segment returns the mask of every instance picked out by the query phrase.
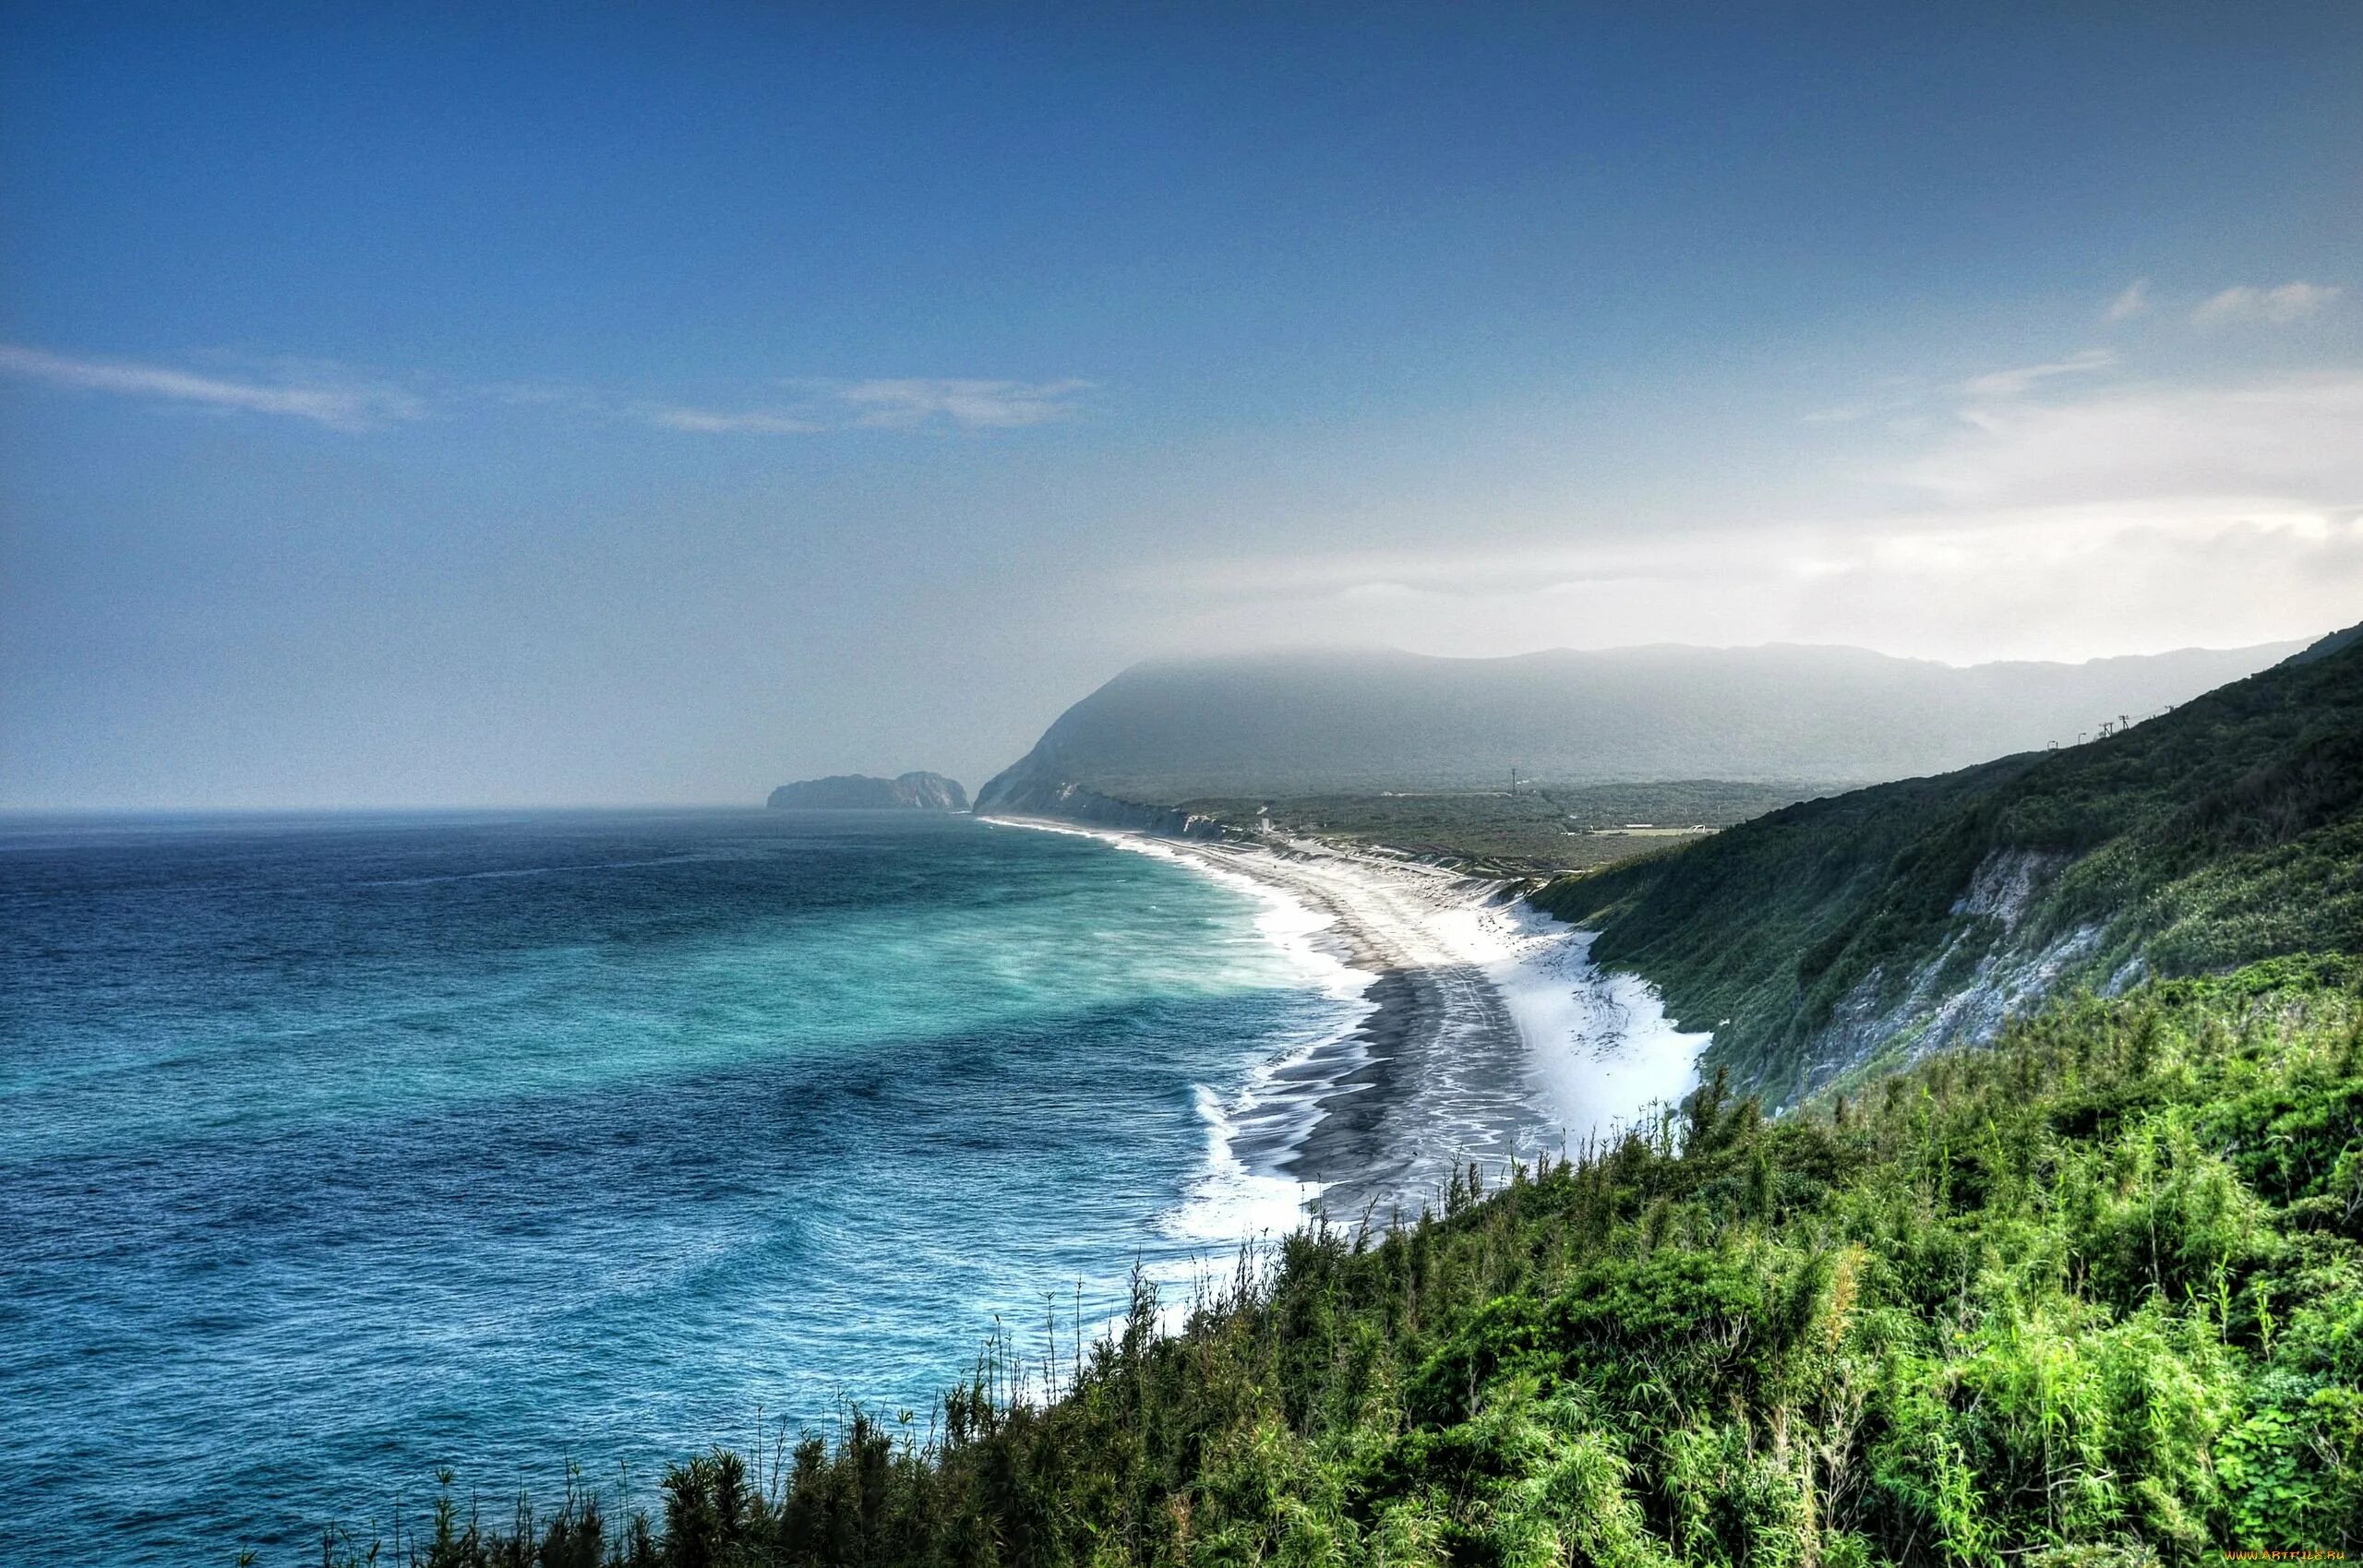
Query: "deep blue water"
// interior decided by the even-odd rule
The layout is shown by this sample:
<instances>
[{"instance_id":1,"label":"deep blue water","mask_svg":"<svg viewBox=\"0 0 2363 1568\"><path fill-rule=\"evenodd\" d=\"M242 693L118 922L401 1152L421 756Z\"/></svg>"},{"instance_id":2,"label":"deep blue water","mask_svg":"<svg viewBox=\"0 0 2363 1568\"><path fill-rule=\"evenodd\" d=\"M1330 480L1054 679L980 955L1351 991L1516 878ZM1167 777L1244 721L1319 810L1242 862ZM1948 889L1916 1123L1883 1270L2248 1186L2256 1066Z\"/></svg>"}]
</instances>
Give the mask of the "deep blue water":
<instances>
[{"instance_id":1,"label":"deep blue water","mask_svg":"<svg viewBox=\"0 0 2363 1568\"><path fill-rule=\"evenodd\" d=\"M565 1461L652 1505L656 1466L714 1442L751 1442L758 1415L825 1428L842 1399L919 1411L972 1361L997 1312L1038 1354L1046 1294L1104 1308L1136 1256L1161 1264L1222 1245L1204 1222L1208 1145L1199 1091L1231 1092L1270 1053L1335 1023L1336 1011L1255 929L1248 899L1178 867L1086 840L941 817L737 812L18 822L0 826L0 1535L56 1563L227 1563L244 1544L270 1562L317 1560L322 1524L390 1530L397 1497L413 1524L446 1465L500 1517L520 1485L551 1500Z\"/></svg>"}]
</instances>

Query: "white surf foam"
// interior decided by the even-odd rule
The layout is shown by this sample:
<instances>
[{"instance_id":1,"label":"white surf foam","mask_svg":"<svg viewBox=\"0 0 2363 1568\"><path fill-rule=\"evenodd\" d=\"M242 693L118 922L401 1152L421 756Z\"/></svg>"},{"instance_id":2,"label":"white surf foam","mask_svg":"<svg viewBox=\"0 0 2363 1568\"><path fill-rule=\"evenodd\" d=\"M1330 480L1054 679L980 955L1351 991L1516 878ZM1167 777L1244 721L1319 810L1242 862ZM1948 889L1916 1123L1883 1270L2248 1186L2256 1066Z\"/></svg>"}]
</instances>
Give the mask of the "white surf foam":
<instances>
[{"instance_id":1,"label":"white surf foam","mask_svg":"<svg viewBox=\"0 0 2363 1568\"><path fill-rule=\"evenodd\" d=\"M1572 1144L1613 1137L1625 1128L1644 1124L1690 1093L1699 1081L1696 1064L1712 1032L1682 1032L1669 1020L1656 988L1635 975L1601 971L1589 955L1598 933L1576 929L1523 903L1487 914L1504 950L1486 968L1532 1051L1541 1107Z\"/></svg>"},{"instance_id":2,"label":"white surf foam","mask_svg":"<svg viewBox=\"0 0 2363 1568\"><path fill-rule=\"evenodd\" d=\"M1539 1122L1556 1130L1568 1148L1648 1124L1697 1086L1697 1062L1712 1034L1676 1029L1654 987L1636 976L1604 972L1589 957L1597 933L1578 930L1524 903L1492 903L1498 883L1473 882L1431 868L1304 845L1313 856L1288 860L1285 878L1321 888L1382 923L1415 961L1475 965L1499 993L1526 1047L1530 1071L1525 1090ZM1042 831L1072 832L1182 865L1253 898L1264 906L1256 927L1312 984L1335 999L1361 1004L1335 1026L1289 1045L1254 1069L1228 1101L1201 1085L1198 1110L1207 1128L1207 1166L1186 1203L1160 1224L1167 1235L1202 1244L1226 1243L1292 1230L1321 1189L1274 1173L1318 1121L1320 1101L1368 1058L1349 1036L1373 1006L1364 995L1375 976L1352 967L1321 940L1336 920L1278 886L1139 834L1027 822ZM1251 1143L1263 1156L1251 1164L1238 1151ZM1312 1075L1288 1076L1319 1060Z\"/></svg>"},{"instance_id":3,"label":"white surf foam","mask_svg":"<svg viewBox=\"0 0 2363 1568\"><path fill-rule=\"evenodd\" d=\"M1349 1037L1375 1006L1364 996L1376 976L1351 966L1320 940L1336 918L1271 885L1136 832L1002 819L1008 825L1085 837L1180 866L1251 898L1260 906L1253 922L1257 934L1279 952L1305 987L1339 1004L1343 1010L1277 1045L1228 1097L1208 1084L1194 1084L1197 1111L1205 1131L1205 1161L1181 1204L1158 1220L1160 1234L1191 1246L1229 1249L1257 1239L1282 1237L1299 1228L1325 1186L1279 1175L1277 1167L1301 1145L1319 1119L1319 1100L1342 1078L1368 1059ZM1168 1286L1194 1278L1186 1264L1150 1272ZM1326 1053L1325 1071L1303 1077L1301 1071ZM1253 1166L1239 1152L1243 1142L1264 1152Z\"/></svg>"},{"instance_id":4,"label":"white surf foam","mask_svg":"<svg viewBox=\"0 0 2363 1568\"><path fill-rule=\"evenodd\" d=\"M1250 1169L1234 1152L1240 1129L1232 1108L1211 1087L1195 1084L1198 1114L1206 1129L1205 1167L1182 1204L1160 1219L1158 1229L1171 1239L1187 1243L1228 1246L1251 1238L1286 1235L1303 1224L1305 1206L1320 1195L1321 1186ZM1254 1108L1252 1092L1240 1095L1247 1111Z\"/></svg>"}]
</instances>

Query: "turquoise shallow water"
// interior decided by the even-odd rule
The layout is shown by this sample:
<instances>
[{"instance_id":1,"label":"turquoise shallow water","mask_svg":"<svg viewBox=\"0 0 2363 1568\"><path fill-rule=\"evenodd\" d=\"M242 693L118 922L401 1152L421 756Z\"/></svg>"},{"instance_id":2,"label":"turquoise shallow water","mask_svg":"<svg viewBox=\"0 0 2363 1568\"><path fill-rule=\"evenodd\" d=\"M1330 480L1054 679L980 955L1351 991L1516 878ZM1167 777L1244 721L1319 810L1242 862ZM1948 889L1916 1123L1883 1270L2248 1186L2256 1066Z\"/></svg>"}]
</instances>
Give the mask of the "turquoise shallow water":
<instances>
[{"instance_id":1,"label":"turquoise shallow water","mask_svg":"<svg viewBox=\"0 0 2363 1568\"><path fill-rule=\"evenodd\" d=\"M1167 1269L1223 1246L1203 1225L1209 1144L1199 1096L1233 1093L1256 1063L1337 1025L1340 1010L1256 931L1249 898L1176 866L1090 841L942 817L740 812L15 822L0 828L0 1488L12 1538L54 1563L228 1562L242 1543L270 1562L316 1559L323 1524L389 1530L398 1500L414 1522L445 1465L502 1512L520 1485L551 1497L567 1461L651 1504L656 1466L715 1441L751 1442L758 1416L824 1427L844 1400L919 1411L970 1363L998 1313L1038 1354L1046 1291L1086 1317L1112 1301L1135 1257Z\"/></svg>"}]
</instances>

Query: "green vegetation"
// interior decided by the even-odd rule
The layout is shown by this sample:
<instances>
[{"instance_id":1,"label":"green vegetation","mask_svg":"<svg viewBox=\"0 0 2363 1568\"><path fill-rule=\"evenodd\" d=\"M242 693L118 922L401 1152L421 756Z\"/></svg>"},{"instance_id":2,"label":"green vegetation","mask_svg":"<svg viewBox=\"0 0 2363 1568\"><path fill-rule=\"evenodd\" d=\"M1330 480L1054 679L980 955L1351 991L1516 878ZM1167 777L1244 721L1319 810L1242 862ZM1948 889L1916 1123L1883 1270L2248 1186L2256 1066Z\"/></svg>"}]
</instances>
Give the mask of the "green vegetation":
<instances>
[{"instance_id":1,"label":"green vegetation","mask_svg":"<svg viewBox=\"0 0 2363 1568\"><path fill-rule=\"evenodd\" d=\"M2330 640L2320 656L2292 661L2098 741L1790 807L1683 850L1553 883L1533 900L1565 918L1602 930L1594 956L1653 980L1685 1026L1717 1030L1709 1061L1729 1067L1740 1083L1781 1104L1900 1046L1987 969L2046 986L2121 984L2141 974L2196 975L2291 952L2363 949L2363 647Z\"/></svg>"},{"instance_id":2,"label":"green vegetation","mask_svg":"<svg viewBox=\"0 0 2363 1568\"><path fill-rule=\"evenodd\" d=\"M486 1530L448 1506L413 1562L458 1565L848 1565L1388 1564L1493 1568L1694 1563L1970 1565L2200 1562L2221 1550L2363 1547L2363 965L2339 958L2281 962L2215 979L2154 982L2120 999L2074 999L2008 1029L1992 1050L1932 1057L1853 1105L1833 1097L1776 1121L1712 1083L1658 1128L1480 1192L1473 1170L1444 1195L1443 1213L1378 1236L1324 1227L1289 1239L1267 1273L1247 1268L1170 1335L1146 1287L1116 1335L1074 1363L1056 1401L1024 1403L1002 1359L944 1402L933 1437L861 1418L774 1461L715 1452L667 1475L662 1517L613 1528L588 1497Z\"/></svg>"},{"instance_id":3,"label":"green vegetation","mask_svg":"<svg viewBox=\"0 0 2363 1568\"><path fill-rule=\"evenodd\" d=\"M1594 955L1658 980L1685 1021L1718 1024L1714 1080L1658 1124L1538 1169L1457 1173L1433 1215L1296 1234L1170 1323L1146 1283L1107 1341L1028 1363L999 1345L925 1422L855 1415L838 1433L751 1457L716 1450L669 1470L658 1516L606 1509L587 1490L486 1526L446 1498L425 1540L394 1542L390 1556L436 1568L1649 1568L1678 1563L1976 1568L2204 1562L2234 1550L2363 1550L2363 642L2352 636L2097 743L1784 808L1692 845L1553 881L1536 901L1603 931ZM1694 785L1193 802L1200 809L1505 867L1541 864L1572 829L1747 816L1750 786ZM1910 1010L1974 995L2011 967L2053 1001L2001 1025L1989 1048L1950 1049ZM1834 1042L1862 1047L1835 1072L1806 1060Z\"/></svg>"},{"instance_id":4,"label":"green vegetation","mask_svg":"<svg viewBox=\"0 0 2363 1568\"><path fill-rule=\"evenodd\" d=\"M1182 809L1249 830L1265 818L1280 832L1391 849L1457 864L1477 874L1529 876L1603 867L1662 849L1665 839L1603 833L1633 822L1721 829L1800 799L1813 791L1804 785L1700 780L1635 784L1541 784L1521 779L1514 795L1505 779L1501 788L1192 799L1182 803Z\"/></svg>"}]
</instances>

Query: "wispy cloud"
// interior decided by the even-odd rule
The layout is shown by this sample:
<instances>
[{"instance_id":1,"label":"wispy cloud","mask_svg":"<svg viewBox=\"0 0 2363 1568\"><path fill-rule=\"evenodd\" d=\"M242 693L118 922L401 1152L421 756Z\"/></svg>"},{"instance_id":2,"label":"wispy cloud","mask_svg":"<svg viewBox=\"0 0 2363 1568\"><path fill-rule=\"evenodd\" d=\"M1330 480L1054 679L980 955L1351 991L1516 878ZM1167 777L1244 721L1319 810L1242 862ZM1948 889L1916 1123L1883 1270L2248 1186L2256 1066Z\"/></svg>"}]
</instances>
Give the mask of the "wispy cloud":
<instances>
[{"instance_id":1,"label":"wispy cloud","mask_svg":"<svg viewBox=\"0 0 2363 1568\"><path fill-rule=\"evenodd\" d=\"M857 382L837 389L836 398L858 412L854 423L870 427L906 428L941 421L966 429L1006 428L1048 424L1071 417L1077 412L1074 398L1092 384L1076 378L1037 384L1007 380L942 378L882 378Z\"/></svg>"},{"instance_id":2,"label":"wispy cloud","mask_svg":"<svg viewBox=\"0 0 2363 1568\"><path fill-rule=\"evenodd\" d=\"M2149 280L2142 278L2132 281L2113 299L2105 314L2107 321L2121 321L2146 313L2151 306Z\"/></svg>"},{"instance_id":3,"label":"wispy cloud","mask_svg":"<svg viewBox=\"0 0 2363 1568\"><path fill-rule=\"evenodd\" d=\"M277 382L234 379L138 362L66 356L19 345L0 343L0 373L71 389L298 418L345 431L362 431L426 415L424 400L399 389L363 381L333 379L318 370Z\"/></svg>"},{"instance_id":4,"label":"wispy cloud","mask_svg":"<svg viewBox=\"0 0 2363 1568\"><path fill-rule=\"evenodd\" d=\"M2115 354L2104 349L2081 351L2062 360L1997 371L1975 377L1962 383L1959 390L1972 397L1986 399L2019 397L2038 384L2057 377L2090 374L2114 367L2117 362Z\"/></svg>"},{"instance_id":5,"label":"wispy cloud","mask_svg":"<svg viewBox=\"0 0 2363 1568\"><path fill-rule=\"evenodd\" d=\"M695 433L732 434L748 433L774 434L799 434L819 432L830 428L826 424L791 413L763 410L722 412L678 406L651 406L642 411L649 422L666 429Z\"/></svg>"},{"instance_id":6,"label":"wispy cloud","mask_svg":"<svg viewBox=\"0 0 2363 1568\"><path fill-rule=\"evenodd\" d=\"M278 362L267 373L210 374L156 363L64 354L25 345L0 343L0 375L76 390L300 419L353 433L473 408L540 408L593 420L623 420L690 434L805 435L858 429L915 430L934 427L983 431L1038 425L1072 418L1079 412L1078 397L1094 384L1078 378L1042 382L979 378L894 377L787 383L797 400L739 408L717 408L654 401L577 385L520 381L470 385L426 383L425 392L358 377L330 364Z\"/></svg>"},{"instance_id":7,"label":"wispy cloud","mask_svg":"<svg viewBox=\"0 0 2363 1568\"><path fill-rule=\"evenodd\" d=\"M1958 382L1928 384L1890 377L1890 389L1858 401L1812 410L1798 417L1807 425L1844 425L1879 419L1892 434L1910 435L1931 427L1936 413L1961 398L1983 403L2017 399L2054 379L2091 375L2115 368L2119 361L2112 351L2095 348L2078 352L2061 359L1984 373Z\"/></svg>"},{"instance_id":8,"label":"wispy cloud","mask_svg":"<svg viewBox=\"0 0 2363 1568\"><path fill-rule=\"evenodd\" d=\"M642 405L635 411L649 422L671 430L716 434L806 434L849 428L906 430L946 426L968 430L1005 429L1049 424L1072 417L1079 412L1076 398L1093 384L1077 378L1041 383L975 378L874 378L844 383L798 383L812 389L810 397L790 406L726 411L672 405Z\"/></svg>"},{"instance_id":9,"label":"wispy cloud","mask_svg":"<svg viewBox=\"0 0 2363 1568\"><path fill-rule=\"evenodd\" d=\"M1799 415L1800 423L1810 425L1829 425L1855 424L1881 416L1899 413L1917 406L1920 401L1916 396L1876 399L1815 409Z\"/></svg>"},{"instance_id":10,"label":"wispy cloud","mask_svg":"<svg viewBox=\"0 0 2363 1568\"><path fill-rule=\"evenodd\" d=\"M2193 313L2192 320L2202 327L2239 323L2288 324L2316 316L2340 295L2340 288L2297 281L2269 289L2242 284L2227 288L2202 303Z\"/></svg>"}]
</instances>

